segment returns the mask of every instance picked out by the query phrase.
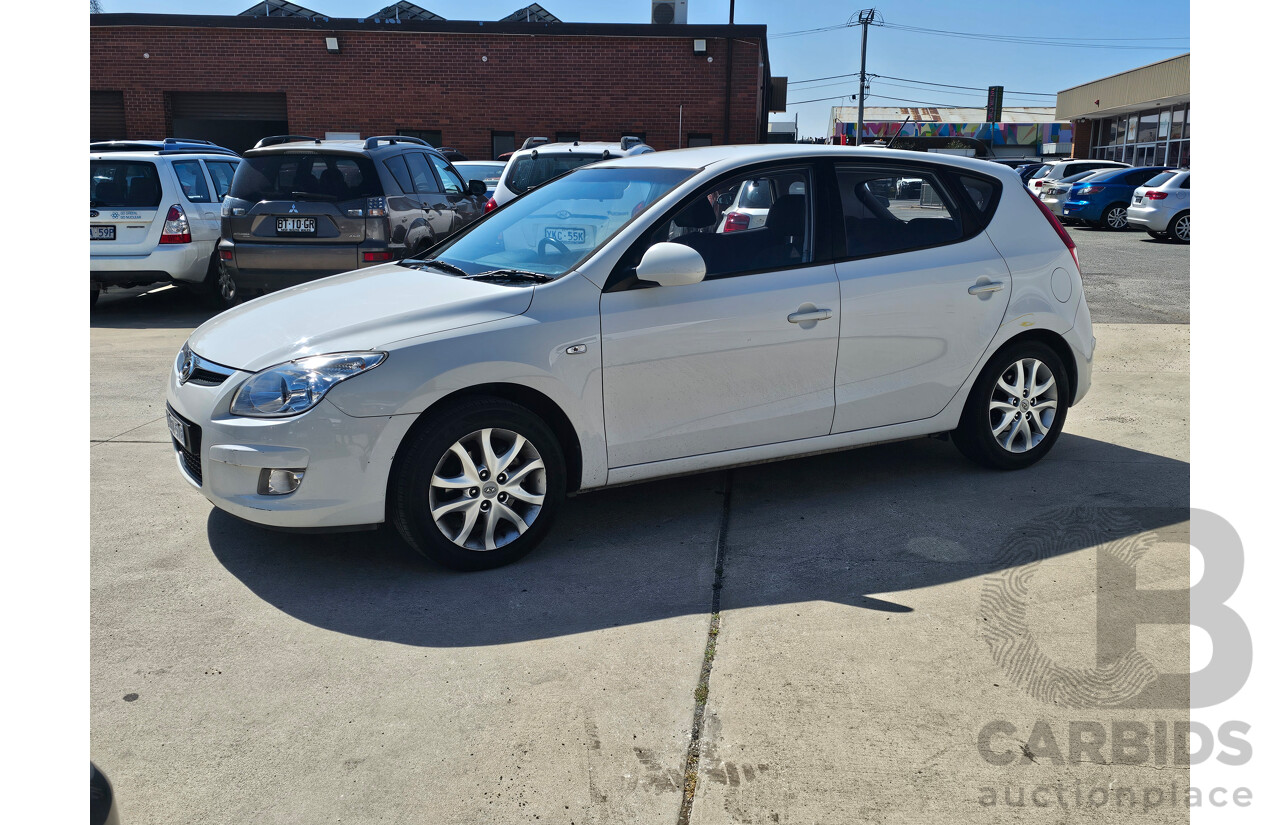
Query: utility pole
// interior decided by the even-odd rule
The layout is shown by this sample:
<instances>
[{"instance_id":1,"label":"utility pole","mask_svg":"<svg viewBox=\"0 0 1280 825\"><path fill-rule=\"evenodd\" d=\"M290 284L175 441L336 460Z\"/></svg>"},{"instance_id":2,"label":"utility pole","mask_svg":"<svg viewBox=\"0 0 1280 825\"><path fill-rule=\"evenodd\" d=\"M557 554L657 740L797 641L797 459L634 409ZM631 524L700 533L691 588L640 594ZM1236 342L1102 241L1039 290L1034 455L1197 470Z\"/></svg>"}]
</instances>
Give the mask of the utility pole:
<instances>
[{"instance_id":1,"label":"utility pole","mask_svg":"<svg viewBox=\"0 0 1280 825\"><path fill-rule=\"evenodd\" d=\"M857 130L855 138L855 145L861 145L862 139L864 112L864 101L866 90L866 56L869 25L876 19L877 11L873 8L861 10L858 14L858 22L862 27L861 61L858 100Z\"/></svg>"},{"instance_id":2,"label":"utility pole","mask_svg":"<svg viewBox=\"0 0 1280 825\"><path fill-rule=\"evenodd\" d=\"M727 56L725 70L724 108L723 119L723 144L730 144L731 114L730 115L732 84L732 71L734 51L734 40L731 35L725 39L727 44ZM729 17L730 26L734 25L735 0L730 0Z\"/></svg>"}]
</instances>

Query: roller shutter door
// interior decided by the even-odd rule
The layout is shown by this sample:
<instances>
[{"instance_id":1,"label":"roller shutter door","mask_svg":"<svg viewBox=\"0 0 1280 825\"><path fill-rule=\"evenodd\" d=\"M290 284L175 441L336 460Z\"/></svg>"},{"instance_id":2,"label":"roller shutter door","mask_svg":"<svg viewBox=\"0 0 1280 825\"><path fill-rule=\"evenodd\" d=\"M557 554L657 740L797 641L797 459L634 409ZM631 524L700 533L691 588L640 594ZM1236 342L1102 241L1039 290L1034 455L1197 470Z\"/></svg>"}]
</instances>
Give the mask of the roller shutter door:
<instances>
[{"instance_id":1,"label":"roller shutter door","mask_svg":"<svg viewBox=\"0 0 1280 825\"><path fill-rule=\"evenodd\" d=\"M172 136L205 139L240 152L252 147L263 136L288 133L286 94L280 93L211 92L169 92L168 97Z\"/></svg>"},{"instance_id":2,"label":"roller shutter door","mask_svg":"<svg viewBox=\"0 0 1280 825\"><path fill-rule=\"evenodd\" d=\"M122 91L90 91L90 141L97 141L123 139L127 137L126 131L123 95Z\"/></svg>"}]
</instances>

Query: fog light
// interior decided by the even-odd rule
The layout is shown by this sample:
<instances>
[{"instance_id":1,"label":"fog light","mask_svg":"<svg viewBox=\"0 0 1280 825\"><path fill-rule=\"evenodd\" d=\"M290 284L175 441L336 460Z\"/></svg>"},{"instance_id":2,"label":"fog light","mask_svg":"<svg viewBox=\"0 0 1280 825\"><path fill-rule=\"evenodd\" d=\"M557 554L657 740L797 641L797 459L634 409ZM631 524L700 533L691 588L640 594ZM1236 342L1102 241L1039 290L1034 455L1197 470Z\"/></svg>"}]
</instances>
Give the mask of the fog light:
<instances>
[{"instance_id":1,"label":"fog light","mask_svg":"<svg viewBox=\"0 0 1280 825\"><path fill-rule=\"evenodd\" d=\"M298 488L305 473L305 469L263 469L260 474L257 491L259 495L286 495L295 492Z\"/></svg>"}]
</instances>

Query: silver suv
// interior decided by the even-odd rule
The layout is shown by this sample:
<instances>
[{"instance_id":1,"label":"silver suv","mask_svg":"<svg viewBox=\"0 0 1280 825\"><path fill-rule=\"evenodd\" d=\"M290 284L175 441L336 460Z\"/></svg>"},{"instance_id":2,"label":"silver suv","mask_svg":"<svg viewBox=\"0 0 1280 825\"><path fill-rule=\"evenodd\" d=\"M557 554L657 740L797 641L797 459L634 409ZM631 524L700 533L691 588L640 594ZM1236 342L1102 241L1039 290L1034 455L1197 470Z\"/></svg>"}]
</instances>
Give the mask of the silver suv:
<instances>
[{"instance_id":1,"label":"silver suv","mask_svg":"<svg viewBox=\"0 0 1280 825\"><path fill-rule=\"evenodd\" d=\"M90 248L91 306L105 286L128 287L171 282L191 288L217 307L234 301L234 285L223 276L215 249L219 235L219 203L226 195L241 157L234 152L206 141L169 138L162 141L114 141L90 143Z\"/></svg>"}]
</instances>

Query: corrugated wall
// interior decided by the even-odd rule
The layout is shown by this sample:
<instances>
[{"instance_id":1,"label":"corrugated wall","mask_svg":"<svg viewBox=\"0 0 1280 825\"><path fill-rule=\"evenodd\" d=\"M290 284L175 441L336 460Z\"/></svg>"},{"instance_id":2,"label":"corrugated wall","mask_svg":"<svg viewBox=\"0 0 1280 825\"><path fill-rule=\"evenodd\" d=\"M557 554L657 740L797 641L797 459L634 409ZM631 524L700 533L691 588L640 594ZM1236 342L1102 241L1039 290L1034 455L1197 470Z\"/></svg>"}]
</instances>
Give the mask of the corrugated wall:
<instances>
[{"instance_id":1,"label":"corrugated wall","mask_svg":"<svg viewBox=\"0 0 1280 825\"><path fill-rule=\"evenodd\" d=\"M1093 115L1101 111L1127 107L1138 107L1150 101L1190 95L1190 55L1187 54L1062 91L1058 93L1056 115L1058 120L1069 120Z\"/></svg>"}]
</instances>

